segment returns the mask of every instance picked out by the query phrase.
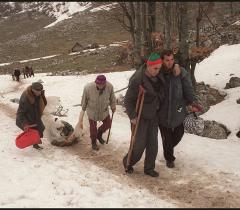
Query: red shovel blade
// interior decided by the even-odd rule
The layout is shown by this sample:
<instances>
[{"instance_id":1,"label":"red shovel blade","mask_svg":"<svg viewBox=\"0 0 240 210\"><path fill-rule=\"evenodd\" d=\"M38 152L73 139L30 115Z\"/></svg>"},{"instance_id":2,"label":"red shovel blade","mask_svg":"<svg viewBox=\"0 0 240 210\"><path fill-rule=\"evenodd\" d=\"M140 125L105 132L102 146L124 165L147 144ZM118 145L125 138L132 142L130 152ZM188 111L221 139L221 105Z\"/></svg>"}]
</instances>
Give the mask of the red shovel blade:
<instances>
[{"instance_id":1,"label":"red shovel blade","mask_svg":"<svg viewBox=\"0 0 240 210\"><path fill-rule=\"evenodd\" d=\"M28 131L25 131L17 136L15 141L16 145L18 148L22 149L29 146L36 144L39 144L41 142L39 132L37 130L33 129L29 128L31 129L28 129Z\"/></svg>"}]
</instances>

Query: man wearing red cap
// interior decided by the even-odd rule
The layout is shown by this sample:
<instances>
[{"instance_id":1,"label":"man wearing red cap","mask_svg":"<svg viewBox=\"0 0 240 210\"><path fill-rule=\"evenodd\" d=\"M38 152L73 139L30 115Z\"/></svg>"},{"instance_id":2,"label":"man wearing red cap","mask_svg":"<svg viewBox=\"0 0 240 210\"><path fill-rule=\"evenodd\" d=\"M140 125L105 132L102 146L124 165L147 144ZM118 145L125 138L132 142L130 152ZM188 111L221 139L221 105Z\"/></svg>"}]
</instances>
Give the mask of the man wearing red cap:
<instances>
[{"instance_id":1,"label":"man wearing red cap","mask_svg":"<svg viewBox=\"0 0 240 210\"><path fill-rule=\"evenodd\" d=\"M160 69L162 65L162 61L159 54L153 53L148 59L146 63L137 70L130 79L129 85L124 100L126 111L132 125L136 125L137 121L137 114L135 111L140 84L144 88L145 92L145 97L142 110L141 115L139 122L135 140L130 160L130 165L127 166L127 161L128 155L127 153L123 159L123 164L126 172L131 173L133 172L133 167L141 158L145 149L144 174L154 177L158 177L159 173L155 169L155 162L158 150L158 127L157 112L159 108L160 102L163 97L163 83L162 78L158 77Z\"/></svg>"},{"instance_id":2,"label":"man wearing red cap","mask_svg":"<svg viewBox=\"0 0 240 210\"><path fill-rule=\"evenodd\" d=\"M111 121L109 113L109 105L114 113L116 109L116 98L114 92L113 85L107 81L105 75L97 75L95 82L88 83L84 88L81 104L82 104L82 110L80 114L79 120L79 124L76 126L80 126L80 128L83 128L83 119L85 111L87 111L90 127L90 136L92 144L92 150L100 150L96 142L97 138L101 144L104 144L105 142L102 137L103 133L111 127ZM103 124L97 129L97 122L102 120Z\"/></svg>"}]
</instances>

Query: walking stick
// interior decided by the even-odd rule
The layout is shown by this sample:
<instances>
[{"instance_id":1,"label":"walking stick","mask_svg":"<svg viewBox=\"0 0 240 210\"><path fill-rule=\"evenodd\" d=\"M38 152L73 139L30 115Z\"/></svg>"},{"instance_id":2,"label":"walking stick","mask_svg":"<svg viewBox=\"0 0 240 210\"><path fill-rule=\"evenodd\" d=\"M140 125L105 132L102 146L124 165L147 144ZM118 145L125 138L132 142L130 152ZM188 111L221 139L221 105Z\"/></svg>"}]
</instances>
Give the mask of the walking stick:
<instances>
[{"instance_id":1,"label":"walking stick","mask_svg":"<svg viewBox=\"0 0 240 210\"><path fill-rule=\"evenodd\" d=\"M127 158L127 165L125 170L127 173L130 165L130 162L132 154L133 146L135 142L137 130L138 128L139 122L141 115L144 99L145 94L144 92L144 88L141 86L139 86L139 92L137 101L135 110L138 114L137 115L137 121L135 126L132 126L132 133L131 137L130 146Z\"/></svg>"},{"instance_id":2,"label":"walking stick","mask_svg":"<svg viewBox=\"0 0 240 210\"><path fill-rule=\"evenodd\" d=\"M112 125L112 123L114 112L112 112L111 121L111 126L110 126L107 139L106 144L108 144L110 133Z\"/></svg>"}]
</instances>

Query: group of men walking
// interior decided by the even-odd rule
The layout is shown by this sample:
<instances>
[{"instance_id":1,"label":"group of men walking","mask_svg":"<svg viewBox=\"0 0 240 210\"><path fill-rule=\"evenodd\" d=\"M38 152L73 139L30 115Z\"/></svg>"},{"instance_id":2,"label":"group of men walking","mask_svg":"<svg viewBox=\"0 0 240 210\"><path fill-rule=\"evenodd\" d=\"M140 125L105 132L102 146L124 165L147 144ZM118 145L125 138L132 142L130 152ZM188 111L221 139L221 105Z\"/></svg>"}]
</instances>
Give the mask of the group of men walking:
<instances>
[{"instance_id":1,"label":"group of men walking","mask_svg":"<svg viewBox=\"0 0 240 210\"><path fill-rule=\"evenodd\" d=\"M200 111L201 107L198 103L196 98L189 74L185 69L174 63L174 56L172 50L164 50L161 55L157 53L153 53L148 59L133 75L130 79L124 102L127 114L130 120L132 132L136 131L134 142L131 148L123 158L123 164L126 172L131 173L134 171L133 167L141 158L145 150L144 173L147 175L158 178L159 174L155 169L155 163L158 151L158 127L160 129L163 145L163 152L167 167L173 168L175 159L174 152L174 148L182 139L184 132L183 122L186 116L186 106L190 106L193 111ZM116 99L113 86L104 75L98 75L95 81L88 84L84 88L81 104L82 108L77 126L82 129L83 127L83 118L86 111L90 127L90 137L93 150L99 150L97 141L104 145L105 141L102 136L111 126L112 121L109 111L109 105L113 114L116 110ZM45 99L43 88L40 83L33 83L21 96L16 120L18 127L24 130L28 129L30 124L38 124L35 128L42 134L44 127L41 121L42 108L48 103ZM136 109L140 87L141 87L144 93L144 100L142 101L141 110ZM97 129L97 121L102 121L102 125ZM25 104L32 108L27 110ZM31 99L32 95L35 100ZM27 111L31 110L31 114Z\"/></svg>"}]
</instances>

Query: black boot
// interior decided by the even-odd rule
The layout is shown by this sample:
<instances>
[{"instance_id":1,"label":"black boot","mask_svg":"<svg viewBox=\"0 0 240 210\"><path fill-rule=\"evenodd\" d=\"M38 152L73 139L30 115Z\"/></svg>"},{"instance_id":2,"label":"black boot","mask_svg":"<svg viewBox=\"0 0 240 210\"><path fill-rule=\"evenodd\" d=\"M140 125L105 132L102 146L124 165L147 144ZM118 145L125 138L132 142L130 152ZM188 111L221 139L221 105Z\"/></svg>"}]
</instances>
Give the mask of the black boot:
<instances>
[{"instance_id":1,"label":"black boot","mask_svg":"<svg viewBox=\"0 0 240 210\"><path fill-rule=\"evenodd\" d=\"M99 147L97 146L96 139L92 139L92 149L95 150L99 150Z\"/></svg>"},{"instance_id":2,"label":"black boot","mask_svg":"<svg viewBox=\"0 0 240 210\"><path fill-rule=\"evenodd\" d=\"M104 138L103 140L102 137L102 133L99 133L97 136L97 138L101 144L104 144L105 142Z\"/></svg>"},{"instance_id":3,"label":"black boot","mask_svg":"<svg viewBox=\"0 0 240 210\"><path fill-rule=\"evenodd\" d=\"M44 148L38 145L39 144L34 144L33 147L34 148L38 150L42 150Z\"/></svg>"},{"instance_id":4,"label":"black boot","mask_svg":"<svg viewBox=\"0 0 240 210\"><path fill-rule=\"evenodd\" d=\"M174 168L175 166L174 161L167 161L166 164L167 167L170 168Z\"/></svg>"},{"instance_id":5,"label":"black boot","mask_svg":"<svg viewBox=\"0 0 240 210\"><path fill-rule=\"evenodd\" d=\"M123 163L125 171L125 172L130 174L134 172L134 170L132 166L131 165L127 166L127 157L126 155L123 159Z\"/></svg>"},{"instance_id":6,"label":"black boot","mask_svg":"<svg viewBox=\"0 0 240 210\"><path fill-rule=\"evenodd\" d=\"M159 175L159 173L157 171L153 170L147 170L149 171L144 171L145 174L150 176L153 177L158 177Z\"/></svg>"}]
</instances>

